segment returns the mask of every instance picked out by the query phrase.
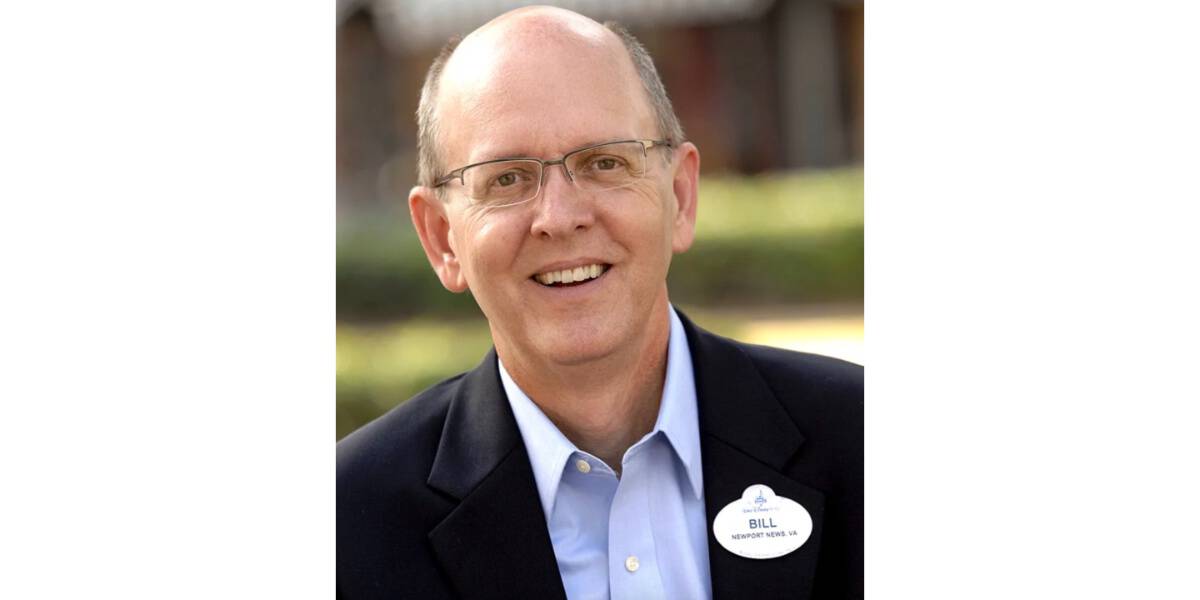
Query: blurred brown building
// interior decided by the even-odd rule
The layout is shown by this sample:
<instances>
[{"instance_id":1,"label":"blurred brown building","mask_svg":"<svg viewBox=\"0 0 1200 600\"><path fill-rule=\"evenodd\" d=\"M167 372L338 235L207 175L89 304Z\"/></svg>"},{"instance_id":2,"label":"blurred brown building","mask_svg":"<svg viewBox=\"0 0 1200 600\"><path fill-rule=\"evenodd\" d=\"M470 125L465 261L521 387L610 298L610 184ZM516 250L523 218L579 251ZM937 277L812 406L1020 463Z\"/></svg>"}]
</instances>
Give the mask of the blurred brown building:
<instances>
[{"instance_id":1,"label":"blurred brown building","mask_svg":"<svg viewBox=\"0 0 1200 600\"><path fill-rule=\"evenodd\" d=\"M543 2L563 6L601 21L614 19L628 26L650 50L689 138L701 148L704 172L756 173L778 169L817 168L861 163L863 159L863 2L824 0L607 0ZM502 12L530 2L483 0L448 2L433 0L344 0L338 4L337 63L337 199L339 213L391 211L401 203L415 180L415 111L425 70L442 44L452 35L467 33Z\"/></svg>"}]
</instances>

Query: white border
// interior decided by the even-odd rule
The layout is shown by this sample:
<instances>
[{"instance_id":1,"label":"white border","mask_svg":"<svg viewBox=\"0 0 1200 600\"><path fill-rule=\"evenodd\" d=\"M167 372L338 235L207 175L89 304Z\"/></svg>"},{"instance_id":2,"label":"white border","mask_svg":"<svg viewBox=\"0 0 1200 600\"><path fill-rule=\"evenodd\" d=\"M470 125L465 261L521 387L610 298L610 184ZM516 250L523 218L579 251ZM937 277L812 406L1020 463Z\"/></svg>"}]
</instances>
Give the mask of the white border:
<instances>
[{"instance_id":1,"label":"white border","mask_svg":"<svg viewBox=\"0 0 1200 600\"><path fill-rule=\"evenodd\" d=\"M1198 119L1196 10L1186 3L1004 2L876 2L866 12L866 152L867 540L867 590L875 598L1197 598L1196 540L1200 538L1196 353L1200 299L1197 294Z\"/></svg>"},{"instance_id":2,"label":"white border","mask_svg":"<svg viewBox=\"0 0 1200 600\"><path fill-rule=\"evenodd\" d=\"M0 49L5 92L0 119L0 273L0 365L0 488L0 598L328 598L334 594L334 6L289 3L18 2L6 7Z\"/></svg>"}]
</instances>

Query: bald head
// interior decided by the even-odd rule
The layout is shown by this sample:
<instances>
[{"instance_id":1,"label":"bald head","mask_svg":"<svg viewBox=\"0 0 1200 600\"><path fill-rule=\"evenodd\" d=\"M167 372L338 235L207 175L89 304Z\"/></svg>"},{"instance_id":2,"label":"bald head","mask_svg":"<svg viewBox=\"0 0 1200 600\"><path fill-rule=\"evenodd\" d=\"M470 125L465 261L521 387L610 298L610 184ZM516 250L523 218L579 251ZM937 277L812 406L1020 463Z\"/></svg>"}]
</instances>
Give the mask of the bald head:
<instances>
[{"instance_id":1,"label":"bald head","mask_svg":"<svg viewBox=\"0 0 1200 600\"><path fill-rule=\"evenodd\" d=\"M620 40L613 32L594 20L566 9L546 6L529 6L507 12L480 27L463 39L462 48L506 39L524 43L553 40L562 43L577 43L620 48Z\"/></svg>"},{"instance_id":2,"label":"bald head","mask_svg":"<svg viewBox=\"0 0 1200 600\"><path fill-rule=\"evenodd\" d=\"M436 100L437 118L445 124L438 143L441 153L463 130L451 125L471 118L493 125L499 120L515 120L514 129L546 113L539 108L557 103L571 92L586 90L585 96L595 98L600 102L619 102L624 110L652 118L649 102L641 92L635 69L618 36L595 21L566 10L546 7L531 7L506 13L478 29L463 39L446 64Z\"/></svg>"},{"instance_id":3,"label":"bald head","mask_svg":"<svg viewBox=\"0 0 1200 600\"><path fill-rule=\"evenodd\" d=\"M610 30L589 18L563 9L541 6L518 9L500 16L465 37L448 60L443 75L442 96L453 84L468 85L484 78L500 78L509 77L534 61L540 62L536 68L554 69L584 60L601 60L614 69L628 66L628 73L633 74L632 63L625 57L620 39Z\"/></svg>"},{"instance_id":4,"label":"bald head","mask_svg":"<svg viewBox=\"0 0 1200 600\"><path fill-rule=\"evenodd\" d=\"M446 147L451 145L465 120L495 124L502 120L511 127L537 123L547 113L538 107L561 103L569 96L595 98L601 104L595 110L619 111L648 121L650 130L639 134L665 138L678 143L684 136L650 57L638 41L615 23L602 24L566 9L538 6L517 9L497 17L459 41L451 40L429 69L418 110L419 184L428 186L451 166L447 165Z\"/></svg>"}]
</instances>

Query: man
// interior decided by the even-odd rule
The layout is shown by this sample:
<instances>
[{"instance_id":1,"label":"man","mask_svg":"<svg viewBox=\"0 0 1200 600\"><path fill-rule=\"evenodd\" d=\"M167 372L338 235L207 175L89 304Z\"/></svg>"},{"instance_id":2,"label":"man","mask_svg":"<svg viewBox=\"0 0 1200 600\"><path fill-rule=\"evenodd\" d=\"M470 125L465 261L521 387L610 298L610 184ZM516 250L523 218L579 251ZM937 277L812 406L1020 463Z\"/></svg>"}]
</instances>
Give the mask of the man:
<instances>
[{"instance_id":1,"label":"man","mask_svg":"<svg viewBox=\"0 0 1200 600\"><path fill-rule=\"evenodd\" d=\"M433 387L344 439L338 446L338 595L343 598L845 598L862 595L862 367L832 359L734 343L702 331L669 305L666 278L671 257L693 243L700 153L683 136L649 56L631 36L568 11L537 6L509 12L448 47L430 69L419 108L420 183L408 197L413 222L434 271L447 290L472 293L489 323L495 348L476 369Z\"/></svg>"}]
</instances>

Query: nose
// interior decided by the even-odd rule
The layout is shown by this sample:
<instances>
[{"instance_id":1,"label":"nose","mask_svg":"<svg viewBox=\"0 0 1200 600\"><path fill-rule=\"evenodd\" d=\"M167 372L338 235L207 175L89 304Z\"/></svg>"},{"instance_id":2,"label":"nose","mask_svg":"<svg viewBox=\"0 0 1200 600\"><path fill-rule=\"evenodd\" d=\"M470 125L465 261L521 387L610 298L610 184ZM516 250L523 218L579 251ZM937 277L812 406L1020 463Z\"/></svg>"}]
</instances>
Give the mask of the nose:
<instances>
[{"instance_id":1,"label":"nose","mask_svg":"<svg viewBox=\"0 0 1200 600\"><path fill-rule=\"evenodd\" d=\"M531 234L542 239L564 238L572 233L585 231L594 224L595 217L593 204L586 196L568 177L565 164L546 165L539 196L533 199L534 216L531 223Z\"/></svg>"}]
</instances>

